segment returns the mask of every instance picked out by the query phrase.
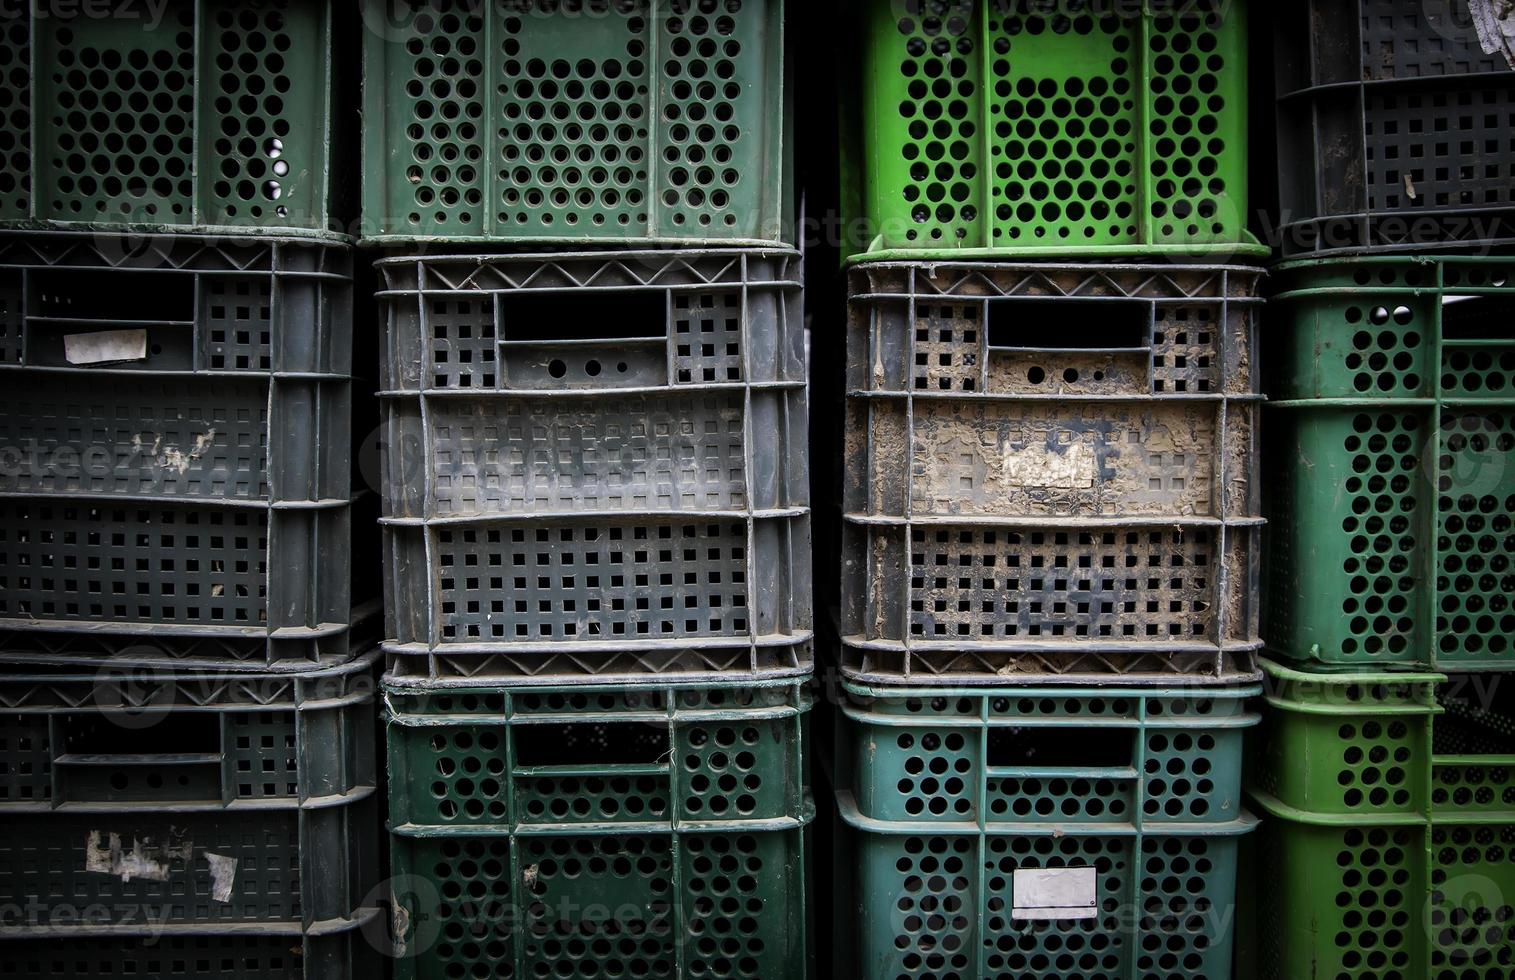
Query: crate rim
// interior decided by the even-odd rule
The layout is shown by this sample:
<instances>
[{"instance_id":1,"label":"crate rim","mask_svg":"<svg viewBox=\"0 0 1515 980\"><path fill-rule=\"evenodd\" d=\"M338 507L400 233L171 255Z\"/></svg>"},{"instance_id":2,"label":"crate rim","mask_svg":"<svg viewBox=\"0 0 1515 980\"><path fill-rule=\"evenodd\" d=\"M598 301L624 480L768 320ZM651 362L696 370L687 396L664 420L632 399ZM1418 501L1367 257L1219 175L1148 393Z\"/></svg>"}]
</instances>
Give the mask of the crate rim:
<instances>
[{"instance_id":1,"label":"crate rim","mask_svg":"<svg viewBox=\"0 0 1515 980\"><path fill-rule=\"evenodd\" d=\"M783 243L757 242L750 244L735 244L728 248L714 249L691 246L679 239L678 246L664 249L639 247L620 247L608 246L602 249L563 250L499 251L483 252L450 250L446 252L379 256L370 263L376 268L418 264L463 262L487 264L523 263L536 264L573 261L658 258L663 259L692 259L744 257L802 259L801 250ZM479 243L498 243L499 239L478 239ZM450 244L461 240L453 239L438 239ZM362 249L367 242L360 240L357 248ZM416 290L399 290L412 293Z\"/></svg>"},{"instance_id":2,"label":"crate rim","mask_svg":"<svg viewBox=\"0 0 1515 980\"><path fill-rule=\"evenodd\" d=\"M1202 245L1142 245L1080 246L1076 245L1022 248L976 247L958 249L946 248L881 248L876 238L864 250L843 258L843 267L852 268L867 264L905 262L928 264L950 262L960 258L965 260L1039 262L1043 264L1058 264L1049 260L1108 256L1113 259L1144 258L1160 259L1166 257L1191 258L1197 261L1209 257L1215 258L1218 264L1228 264L1221 257L1270 258L1273 250L1249 231L1244 231L1245 242Z\"/></svg>"},{"instance_id":3,"label":"crate rim","mask_svg":"<svg viewBox=\"0 0 1515 980\"><path fill-rule=\"evenodd\" d=\"M1153 256L1153 261L1141 261L1145 253L1134 253L1134 259L1126 261L1101 261L1090 258L1090 250L1071 250L1067 255L1072 261L1046 261L1023 255L998 251L982 256L975 255L975 250L957 250L945 252L939 257L919 258L912 253L896 257L885 252L876 257L866 253L855 257L848 264L850 271L926 269L928 275L935 276L940 267L1026 272L1091 271L1131 272L1167 270L1177 272L1231 272L1267 276L1274 267L1242 262L1157 262L1162 256ZM1271 253L1265 248L1245 253L1249 257L1268 257ZM1032 298L1041 299L1058 298L1037 296ZM968 297L978 299L995 297Z\"/></svg>"},{"instance_id":4,"label":"crate rim","mask_svg":"<svg viewBox=\"0 0 1515 980\"><path fill-rule=\"evenodd\" d=\"M270 922L258 919L205 923L151 923L140 927L99 925L23 927L0 926L0 943L52 938L101 938L124 939L165 936L183 937L242 938L286 937L319 938L366 930L371 923L384 921L385 910L377 906L365 906L354 910L350 918L318 920L306 928L297 922Z\"/></svg>"},{"instance_id":5,"label":"crate rim","mask_svg":"<svg viewBox=\"0 0 1515 980\"><path fill-rule=\"evenodd\" d=\"M657 692L674 693L687 690L709 690L794 689L800 691L807 711L815 699L806 692L806 686L813 676L813 670L807 668L794 672L773 672L746 679L725 676L717 683L688 682L662 678L643 678L576 681L569 674L548 678L537 684L480 682L467 678L459 678L457 683L438 684L435 680L394 676L389 670L384 673L379 686L384 695L395 694L406 696L441 694L452 696L480 695L513 698L520 695L539 696L545 694L586 695ZM466 717L492 717L487 714L470 714ZM507 712L502 717L508 719L512 716Z\"/></svg>"},{"instance_id":6,"label":"crate rim","mask_svg":"<svg viewBox=\"0 0 1515 980\"><path fill-rule=\"evenodd\" d=\"M1062 686L1039 687L1004 683L1003 677L999 686L953 688L949 686L933 687L906 683L902 684L870 682L843 670L842 687L848 693L875 700L892 700L916 698L961 697L985 698L1033 695L1040 697L1127 698L1181 697L1194 694L1191 686L1180 684L1168 688L1124 687L1117 683L1108 686L1092 687L1081 684L1066 683ZM1263 693L1262 684L1248 681L1216 688L1202 688L1197 696L1213 700L1242 700ZM1181 679L1170 676L1169 681Z\"/></svg>"}]
</instances>

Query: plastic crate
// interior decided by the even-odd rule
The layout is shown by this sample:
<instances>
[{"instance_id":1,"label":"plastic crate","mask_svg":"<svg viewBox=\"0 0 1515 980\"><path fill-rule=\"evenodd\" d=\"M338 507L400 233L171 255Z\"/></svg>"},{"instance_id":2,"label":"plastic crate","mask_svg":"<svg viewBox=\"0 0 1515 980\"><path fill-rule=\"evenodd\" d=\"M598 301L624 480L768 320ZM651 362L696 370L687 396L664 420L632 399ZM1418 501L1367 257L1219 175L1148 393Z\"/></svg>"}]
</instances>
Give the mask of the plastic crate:
<instances>
[{"instance_id":1,"label":"plastic crate","mask_svg":"<svg viewBox=\"0 0 1515 980\"><path fill-rule=\"evenodd\" d=\"M834 911L845 962L856 963L861 978L912 976L1171 976L1228 978L1231 970L1238 841L1257 823L1241 807L1242 731L1259 720L1246 706L1256 686L1206 689L1060 688L941 689L845 685L838 735L839 806L843 822L843 898Z\"/></svg>"},{"instance_id":2,"label":"plastic crate","mask_svg":"<svg viewBox=\"0 0 1515 980\"><path fill-rule=\"evenodd\" d=\"M1049 4L1024 0L855 0L862 33L854 164L843 168L845 191L865 236L849 245L863 259L949 259L979 256L1129 254L1267 254L1247 232L1246 3L1211 0L1133 4Z\"/></svg>"},{"instance_id":3,"label":"plastic crate","mask_svg":"<svg viewBox=\"0 0 1515 980\"><path fill-rule=\"evenodd\" d=\"M365 34L364 233L369 242L387 244L428 240L756 245L792 241L792 178L781 0L617 0L598 3L516 0L483 5L465 0L407 0L393 5L367 4L364 20L379 21Z\"/></svg>"},{"instance_id":4,"label":"plastic crate","mask_svg":"<svg viewBox=\"0 0 1515 980\"><path fill-rule=\"evenodd\" d=\"M385 260L384 467L386 575L392 672L466 684L490 675L517 684L593 674L745 674L808 670L811 629L806 381L797 256L789 252L731 251L536 255Z\"/></svg>"},{"instance_id":5,"label":"plastic crate","mask_svg":"<svg viewBox=\"0 0 1515 980\"><path fill-rule=\"evenodd\" d=\"M1284 265L1275 301L1269 422L1269 467L1283 481L1271 497L1267 642L1276 657L1347 669L1390 663L1457 670L1515 668L1515 610L1511 610L1515 462L1515 259L1391 259L1335 260Z\"/></svg>"},{"instance_id":6,"label":"plastic crate","mask_svg":"<svg viewBox=\"0 0 1515 980\"><path fill-rule=\"evenodd\" d=\"M234 234L338 236L344 219L333 180L333 89L342 75L335 68L330 4L324 0L167 0L163 3L128 0L111 8L108 16L75 7L13 5L0 20L0 64L8 83L0 102L0 223L5 226L116 230L151 228Z\"/></svg>"},{"instance_id":7,"label":"plastic crate","mask_svg":"<svg viewBox=\"0 0 1515 980\"><path fill-rule=\"evenodd\" d=\"M0 485L0 658L177 660L184 664L308 669L312 662L340 662L350 657L351 268L347 249L287 241L216 241L188 236L139 239L34 232L0 239L0 376L10 380L0 400L0 443L8 449Z\"/></svg>"},{"instance_id":8,"label":"plastic crate","mask_svg":"<svg viewBox=\"0 0 1515 980\"><path fill-rule=\"evenodd\" d=\"M193 674L136 669L47 673L0 672L0 810L8 829L0 846L0 970L6 977L168 975L225 977L334 978L379 975L382 932L375 700L376 650L339 669L280 675Z\"/></svg>"},{"instance_id":9,"label":"plastic crate","mask_svg":"<svg viewBox=\"0 0 1515 980\"><path fill-rule=\"evenodd\" d=\"M1250 677L1257 640L1256 580L1260 506L1256 443L1257 270L1238 267L868 263L851 270L847 352L842 600L843 666L858 679L995 684L1073 679L1170 682L1175 674L1221 682Z\"/></svg>"},{"instance_id":10,"label":"plastic crate","mask_svg":"<svg viewBox=\"0 0 1515 980\"><path fill-rule=\"evenodd\" d=\"M1282 220L1279 231L1285 256L1349 250L1435 250L1440 246L1488 246L1515 240L1515 21L1500 17L1500 4L1402 0L1291 0L1275 15L1279 185ZM1488 31L1488 45L1481 41L1479 20Z\"/></svg>"},{"instance_id":11,"label":"plastic crate","mask_svg":"<svg viewBox=\"0 0 1515 980\"><path fill-rule=\"evenodd\" d=\"M1382 976L1429 977L1499 976L1515 968L1515 867L1508 858L1515 843L1515 719L1510 689L1483 677L1377 673L1325 675L1293 671L1264 661L1270 688L1269 706L1249 771L1249 793L1266 818L1257 840L1259 860L1268 872L1257 876L1258 977L1264 980L1312 980L1372 970Z\"/></svg>"},{"instance_id":12,"label":"plastic crate","mask_svg":"<svg viewBox=\"0 0 1515 980\"><path fill-rule=\"evenodd\" d=\"M387 681L397 978L442 978L502 969L514 976L579 976L598 970L625 976L807 977L806 830L815 810L807 795L804 728L810 701L802 682L788 681L728 689L582 685L569 688L437 691Z\"/></svg>"}]
</instances>

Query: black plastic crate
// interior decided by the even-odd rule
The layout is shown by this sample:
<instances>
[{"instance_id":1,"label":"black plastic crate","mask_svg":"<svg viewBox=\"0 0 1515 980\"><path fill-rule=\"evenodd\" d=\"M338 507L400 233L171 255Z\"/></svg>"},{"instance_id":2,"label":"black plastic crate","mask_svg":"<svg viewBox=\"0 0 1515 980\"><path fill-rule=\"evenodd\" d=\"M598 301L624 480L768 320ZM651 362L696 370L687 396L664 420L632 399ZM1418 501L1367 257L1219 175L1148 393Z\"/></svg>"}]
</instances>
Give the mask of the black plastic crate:
<instances>
[{"instance_id":1,"label":"black plastic crate","mask_svg":"<svg viewBox=\"0 0 1515 980\"><path fill-rule=\"evenodd\" d=\"M0 377L8 381L0 400L0 443L7 455L0 477L0 657L66 661L103 658L296 669L348 659L350 610L352 329L350 255L346 248L277 240L216 240L183 236L136 239L34 232L0 239Z\"/></svg>"},{"instance_id":2,"label":"black plastic crate","mask_svg":"<svg viewBox=\"0 0 1515 980\"><path fill-rule=\"evenodd\" d=\"M704 679L808 671L811 631L808 419L798 256L790 251L731 250L419 257L384 260L383 475L387 650L394 674L449 683L552 683L566 676L679 675Z\"/></svg>"},{"instance_id":3,"label":"black plastic crate","mask_svg":"<svg viewBox=\"0 0 1515 980\"><path fill-rule=\"evenodd\" d=\"M153 976L331 978L378 976L382 944L375 676L377 651L335 669L285 674L168 673L149 668L39 673L9 667L0 675L0 807L8 831L0 844L0 974L7 977L148 975Z\"/></svg>"},{"instance_id":4,"label":"black plastic crate","mask_svg":"<svg viewBox=\"0 0 1515 980\"><path fill-rule=\"evenodd\" d=\"M1271 13L1276 29L1278 144L1282 248L1286 256L1368 248L1433 250L1438 246L1482 247L1515 241L1515 18L1497 19L1500 3L1469 3L1446 0L1291 0Z\"/></svg>"}]
</instances>

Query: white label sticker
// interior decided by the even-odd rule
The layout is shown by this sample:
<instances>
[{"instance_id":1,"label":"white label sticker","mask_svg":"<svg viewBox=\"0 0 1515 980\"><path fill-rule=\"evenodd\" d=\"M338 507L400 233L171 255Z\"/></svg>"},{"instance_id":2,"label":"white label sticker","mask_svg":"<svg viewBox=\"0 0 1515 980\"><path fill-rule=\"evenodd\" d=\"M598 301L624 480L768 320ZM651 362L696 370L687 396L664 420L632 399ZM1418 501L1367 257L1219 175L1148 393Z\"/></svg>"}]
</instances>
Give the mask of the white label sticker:
<instances>
[{"instance_id":1,"label":"white label sticker","mask_svg":"<svg viewBox=\"0 0 1515 980\"><path fill-rule=\"evenodd\" d=\"M1027 869L1015 870L1013 878L1013 918L1026 920L1093 919L1097 913L1097 875L1095 867L1077 868Z\"/></svg>"},{"instance_id":2,"label":"white label sticker","mask_svg":"<svg viewBox=\"0 0 1515 980\"><path fill-rule=\"evenodd\" d=\"M82 334L64 335L65 358L70 364L83 365L142 360L147 358L147 331L142 329L105 331Z\"/></svg>"}]
</instances>

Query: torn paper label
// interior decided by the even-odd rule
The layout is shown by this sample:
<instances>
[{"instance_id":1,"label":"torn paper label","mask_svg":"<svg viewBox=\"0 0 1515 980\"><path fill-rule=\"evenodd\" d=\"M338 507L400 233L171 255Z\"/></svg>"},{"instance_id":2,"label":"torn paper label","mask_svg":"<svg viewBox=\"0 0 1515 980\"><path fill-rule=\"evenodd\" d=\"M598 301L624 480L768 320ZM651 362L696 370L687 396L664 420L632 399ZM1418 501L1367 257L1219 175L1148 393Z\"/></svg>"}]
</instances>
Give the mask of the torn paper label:
<instances>
[{"instance_id":1,"label":"torn paper label","mask_svg":"<svg viewBox=\"0 0 1515 980\"><path fill-rule=\"evenodd\" d=\"M235 858L213 853L207 851L204 856L209 865L211 876L211 897L215 902L226 903L230 901L233 889L238 862Z\"/></svg>"},{"instance_id":2,"label":"torn paper label","mask_svg":"<svg viewBox=\"0 0 1515 980\"><path fill-rule=\"evenodd\" d=\"M1515 70L1515 0L1468 0L1468 8L1479 39L1481 49L1485 54L1500 54L1511 68Z\"/></svg>"},{"instance_id":3,"label":"torn paper label","mask_svg":"<svg viewBox=\"0 0 1515 980\"><path fill-rule=\"evenodd\" d=\"M65 358L70 364L85 365L145 360L147 356L147 332L143 328L130 330L108 331L64 335Z\"/></svg>"},{"instance_id":4,"label":"torn paper label","mask_svg":"<svg viewBox=\"0 0 1515 980\"><path fill-rule=\"evenodd\" d=\"M89 831L86 842L85 871L110 875L124 882L140 879L155 881L168 881L174 861L186 864L193 858L193 842L179 839L171 831L166 842L151 837L133 838L124 843L120 834L97 831Z\"/></svg>"},{"instance_id":5,"label":"torn paper label","mask_svg":"<svg viewBox=\"0 0 1515 980\"><path fill-rule=\"evenodd\" d=\"M1013 877L1013 918L1025 920L1093 919L1097 913L1097 873L1094 867L1026 869L1015 870Z\"/></svg>"},{"instance_id":6,"label":"torn paper label","mask_svg":"<svg viewBox=\"0 0 1515 980\"><path fill-rule=\"evenodd\" d=\"M1098 463L1094 450L1081 442L1067 444L1061 453L1042 444L1027 445L1024 449L1006 451L1002 469L1004 482L1007 486L1030 488L1085 489L1093 487L1098 471Z\"/></svg>"}]
</instances>

